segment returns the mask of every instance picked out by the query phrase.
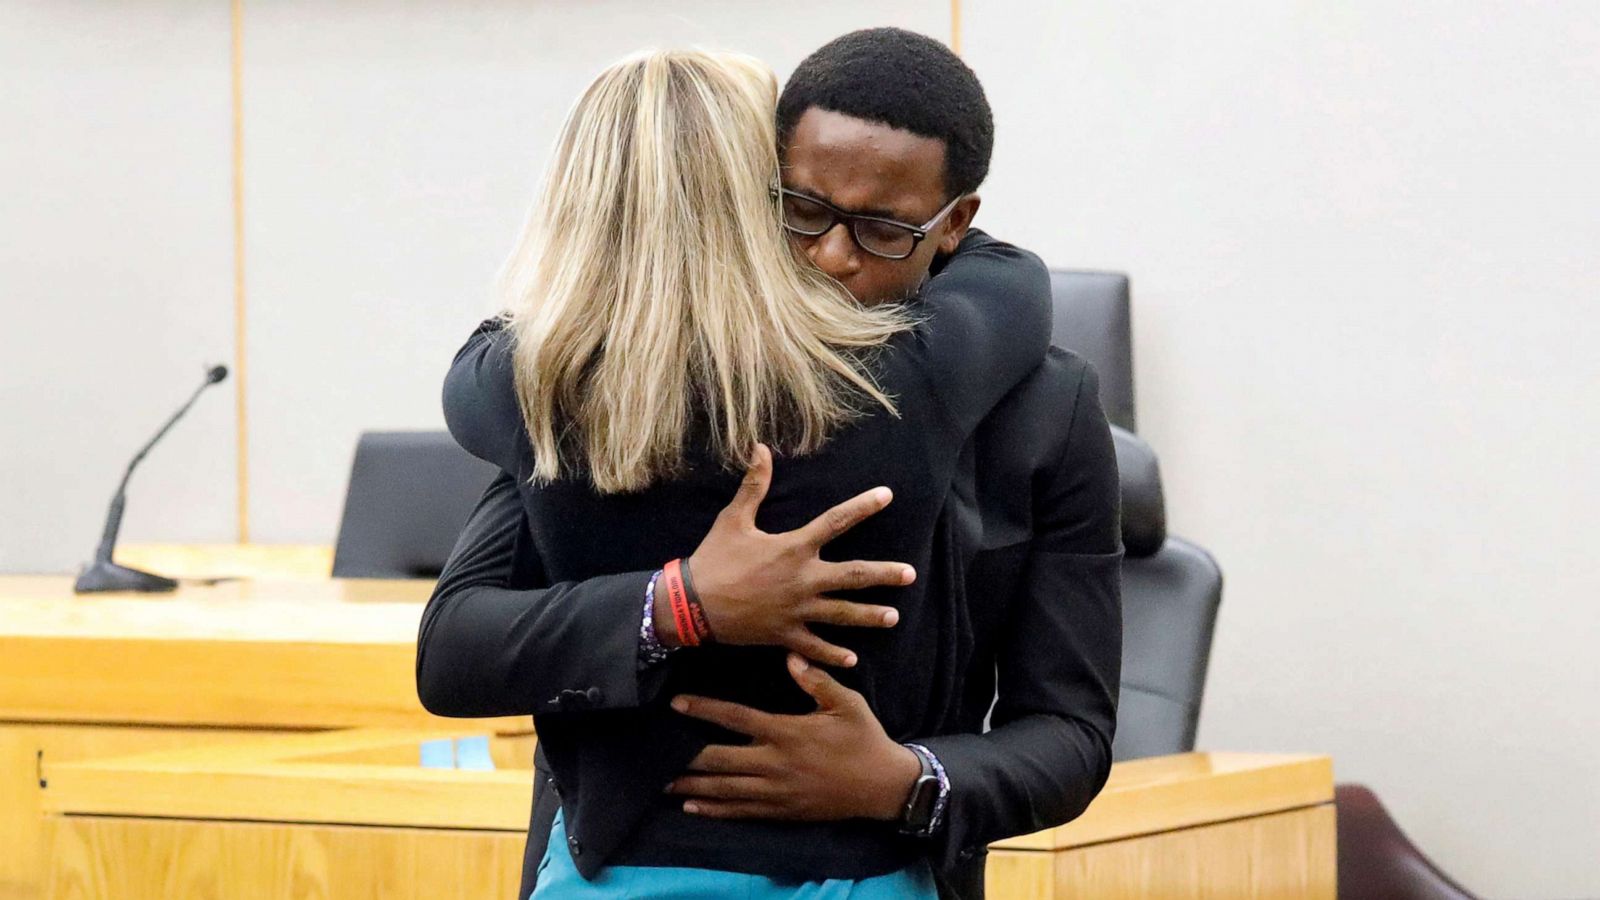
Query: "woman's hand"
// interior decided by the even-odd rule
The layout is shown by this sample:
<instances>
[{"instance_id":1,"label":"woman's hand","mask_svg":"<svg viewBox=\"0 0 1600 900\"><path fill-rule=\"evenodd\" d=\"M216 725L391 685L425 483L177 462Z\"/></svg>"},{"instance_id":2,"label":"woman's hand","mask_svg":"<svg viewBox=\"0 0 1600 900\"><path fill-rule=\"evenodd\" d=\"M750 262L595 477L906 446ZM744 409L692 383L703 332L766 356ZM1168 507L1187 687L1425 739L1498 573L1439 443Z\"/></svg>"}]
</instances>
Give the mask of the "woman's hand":
<instances>
[{"instance_id":1,"label":"woman's hand","mask_svg":"<svg viewBox=\"0 0 1600 900\"><path fill-rule=\"evenodd\" d=\"M715 641L726 644L783 646L818 662L846 667L856 664L855 653L820 639L808 626L813 622L845 626L888 628L898 622L898 612L891 607L856 603L825 596L830 591L911 584L915 577L914 568L904 563L858 561L830 563L819 559L820 548L888 505L893 496L887 487L874 488L834 507L799 529L771 535L756 527L755 516L772 480L771 450L759 444L755 463L748 471L734 499L721 511L711 530L688 560L694 584ZM665 593L658 593L655 611L657 631L664 643L677 643Z\"/></svg>"}]
</instances>

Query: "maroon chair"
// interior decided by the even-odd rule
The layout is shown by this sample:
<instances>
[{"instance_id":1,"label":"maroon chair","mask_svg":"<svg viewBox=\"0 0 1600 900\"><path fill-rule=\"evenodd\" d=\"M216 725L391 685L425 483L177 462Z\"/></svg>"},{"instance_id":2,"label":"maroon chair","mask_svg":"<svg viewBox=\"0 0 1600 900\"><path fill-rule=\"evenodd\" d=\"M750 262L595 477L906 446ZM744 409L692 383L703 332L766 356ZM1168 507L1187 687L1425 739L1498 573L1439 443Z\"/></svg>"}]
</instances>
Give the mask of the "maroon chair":
<instances>
[{"instance_id":1,"label":"maroon chair","mask_svg":"<svg viewBox=\"0 0 1600 900\"><path fill-rule=\"evenodd\" d=\"M1407 837L1371 790L1359 784L1336 785L1338 893L1340 900L1476 900L1476 896L1465 890L1428 859Z\"/></svg>"}]
</instances>

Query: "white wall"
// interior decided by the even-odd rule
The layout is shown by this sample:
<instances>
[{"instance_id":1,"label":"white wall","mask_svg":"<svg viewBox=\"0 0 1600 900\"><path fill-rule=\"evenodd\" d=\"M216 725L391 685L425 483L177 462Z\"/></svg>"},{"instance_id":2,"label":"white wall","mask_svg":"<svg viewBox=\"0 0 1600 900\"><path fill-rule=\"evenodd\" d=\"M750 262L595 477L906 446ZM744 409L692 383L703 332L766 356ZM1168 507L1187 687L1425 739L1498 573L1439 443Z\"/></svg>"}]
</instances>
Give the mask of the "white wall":
<instances>
[{"instance_id":1,"label":"white wall","mask_svg":"<svg viewBox=\"0 0 1600 900\"><path fill-rule=\"evenodd\" d=\"M1201 737L1203 747L1332 752L1342 779L1368 782L1443 866L1487 896L1566 897L1600 895L1599 663L1600 583L1589 546L1599 533L1600 353L1600 9L1592 3L1005 3L964 0L963 47L995 102L999 145L980 223L1065 265L1123 269L1134 275L1141 424L1163 459L1173 528L1215 551L1228 577ZM251 525L257 541L331 541L355 437L361 429L440 427L436 389L451 352L489 305L488 285L519 224L561 114L594 69L638 45L699 43L747 49L785 71L826 38L862 24L895 23L947 37L946 0L862 4L678 3L392 3L246 2L244 53ZM8 0L0 15L0 296L1 412L0 571L67 570L88 556L122 463L189 390L202 362L232 356L232 224L227 3L69 4ZM207 397L136 477L125 534L128 540L233 540L233 404L226 390Z\"/></svg>"},{"instance_id":2,"label":"white wall","mask_svg":"<svg viewBox=\"0 0 1600 900\"><path fill-rule=\"evenodd\" d=\"M808 2L803 19L783 20L773 4L710 0L668 5L619 0L580 3L429 2L245 2L242 50L247 321L250 537L258 542L333 542L351 455L360 430L441 427L438 387L453 351L490 307L489 284L519 228L559 122L580 88L604 65L640 47L697 45L745 50L786 71L829 37L870 24L895 24L947 37L950 7L942 0ZM0 1L0 259L0 354L6 373L0 388L0 571L70 571L91 556L111 493L126 461L198 382L202 361L233 361L233 266L229 3L158 0L131 4ZM232 384L208 394L141 467L131 487L124 541L231 541L238 538Z\"/></svg>"},{"instance_id":3,"label":"white wall","mask_svg":"<svg viewBox=\"0 0 1600 900\"><path fill-rule=\"evenodd\" d=\"M1120 269L1133 275L1140 428L1161 455L1173 529L1214 550L1227 577L1199 743L1204 747L1331 751L1340 779L1371 784L1415 839L1463 882L1488 896L1567 897L1600 895L1600 572L1594 564L1600 506L1600 5L1587 3L1007 3L967 0L963 48L996 106L998 151L980 220L1059 264Z\"/></svg>"},{"instance_id":4,"label":"white wall","mask_svg":"<svg viewBox=\"0 0 1600 900\"><path fill-rule=\"evenodd\" d=\"M250 334L251 522L255 540L331 542L336 530L351 451L364 428L443 427L437 392L452 354L476 323L493 308L489 283L520 229L548 149L572 100L603 66L640 47L698 45L745 50L786 71L826 39L853 28L887 22L947 36L948 6L939 0L899 0L870 7L836 0L807 4L805 17L776 26L772 4L706 0L668 5L622 0L579 3L327 3L292 0L246 6L244 60Z\"/></svg>"},{"instance_id":5,"label":"white wall","mask_svg":"<svg viewBox=\"0 0 1600 900\"><path fill-rule=\"evenodd\" d=\"M205 362L232 362L233 284L228 10L225 3L96 4L0 1L0 352L0 571L69 571L92 557L112 492L130 458L201 381ZM131 485L123 537L180 541L231 539L236 514L233 384L214 386L141 467Z\"/></svg>"}]
</instances>

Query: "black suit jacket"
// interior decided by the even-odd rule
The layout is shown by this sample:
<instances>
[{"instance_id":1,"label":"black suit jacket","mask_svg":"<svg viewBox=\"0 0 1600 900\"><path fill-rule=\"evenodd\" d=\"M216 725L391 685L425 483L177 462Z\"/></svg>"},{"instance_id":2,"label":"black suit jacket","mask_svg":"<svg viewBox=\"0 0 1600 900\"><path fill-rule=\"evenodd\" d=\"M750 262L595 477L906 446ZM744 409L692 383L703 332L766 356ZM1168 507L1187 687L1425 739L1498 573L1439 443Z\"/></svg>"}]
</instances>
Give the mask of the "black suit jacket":
<instances>
[{"instance_id":1,"label":"black suit jacket","mask_svg":"<svg viewBox=\"0 0 1600 900\"><path fill-rule=\"evenodd\" d=\"M956 535L950 555L968 579L970 600L961 610L973 643L954 718L936 734L916 737L944 761L953 789L945 826L923 847L944 874L947 896L972 896L974 883L981 888L983 849L992 839L1044 828L1076 816L1100 787L1109 765L1119 658L1117 480L1110 439L1086 363L1054 350L1044 364L1003 400L963 449L943 525ZM573 707L583 691L548 689L555 685L595 685L604 705L626 707L660 690L657 673L632 671L641 587L631 573L551 586L528 540L516 486L508 475L491 486L467 526L424 616L419 642L418 685L425 706L446 715L488 715ZM528 891L554 813L556 794L546 774L538 786L527 857ZM1001 690L990 733L981 734L997 681ZM575 649L573 622L594 622Z\"/></svg>"}]
</instances>

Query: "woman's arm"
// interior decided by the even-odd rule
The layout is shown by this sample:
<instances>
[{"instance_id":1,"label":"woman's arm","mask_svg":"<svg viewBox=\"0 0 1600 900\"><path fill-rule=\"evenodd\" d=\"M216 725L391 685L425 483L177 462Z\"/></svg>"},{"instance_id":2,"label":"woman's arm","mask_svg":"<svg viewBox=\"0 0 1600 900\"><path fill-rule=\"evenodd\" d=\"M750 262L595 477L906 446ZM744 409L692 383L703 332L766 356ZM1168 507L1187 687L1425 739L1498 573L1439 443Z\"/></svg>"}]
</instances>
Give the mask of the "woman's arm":
<instances>
[{"instance_id":1,"label":"woman's arm","mask_svg":"<svg viewBox=\"0 0 1600 900\"><path fill-rule=\"evenodd\" d=\"M639 633L650 572L633 572L551 585L529 534L517 482L526 435L515 391L510 336L499 318L483 321L456 354L443 386L443 412L452 436L467 451L501 468L468 519L423 614L419 633L416 674L419 696L425 708L439 715L474 717L633 707L650 701L665 679L664 664L641 669L638 663Z\"/></svg>"},{"instance_id":2,"label":"woman's arm","mask_svg":"<svg viewBox=\"0 0 1600 900\"><path fill-rule=\"evenodd\" d=\"M445 716L472 717L535 714L633 707L649 702L661 688L669 664L638 666L639 631L650 572L634 572L550 585L529 537L515 480L503 471L488 487L469 518L422 615L417 648L416 677L419 697L427 710Z\"/></svg>"}]
</instances>

